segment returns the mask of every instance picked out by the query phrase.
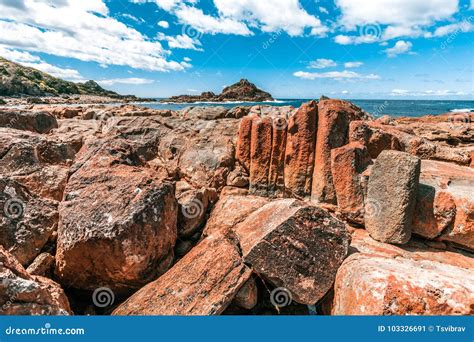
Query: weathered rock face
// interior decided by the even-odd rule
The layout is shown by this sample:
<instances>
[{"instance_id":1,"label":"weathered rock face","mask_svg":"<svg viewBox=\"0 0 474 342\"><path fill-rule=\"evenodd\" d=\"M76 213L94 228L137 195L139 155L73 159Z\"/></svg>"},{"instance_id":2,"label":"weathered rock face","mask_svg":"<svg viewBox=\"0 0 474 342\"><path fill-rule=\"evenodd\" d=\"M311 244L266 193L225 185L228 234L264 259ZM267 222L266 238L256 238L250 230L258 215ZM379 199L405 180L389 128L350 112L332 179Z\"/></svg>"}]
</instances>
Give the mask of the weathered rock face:
<instances>
[{"instance_id":1,"label":"weathered rock face","mask_svg":"<svg viewBox=\"0 0 474 342\"><path fill-rule=\"evenodd\" d=\"M237 225L234 229L239 239L244 259L254 271L267 279L276 287L283 287L290 291L295 301L304 304L313 304L323 297L332 285L337 270L347 254L350 238L344 224L322 209L308 205L303 202L293 199L282 199L268 204L248 216L244 221Z\"/></svg>"},{"instance_id":2,"label":"weathered rock face","mask_svg":"<svg viewBox=\"0 0 474 342\"><path fill-rule=\"evenodd\" d=\"M0 245L0 315L69 315L71 312L67 298L59 285L51 280L40 276L33 276L27 273L26 271L16 259Z\"/></svg>"},{"instance_id":3,"label":"weathered rock face","mask_svg":"<svg viewBox=\"0 0 474 342\"><path fill-rule=\"evenodd\" d=\"M368 116L359 108L349 102L340 100L329 99L319 101L318 106L318 126L316 142L315 159L312 186L312 200L318 202L336 203L336 193L334 187L331 170L331 150L345 145L348 141L349 122L363 119Z\"/></svg>"},{"instance_id":4,"label":"weathered rock face","mask_svg":"<svg viewBox=\"0 0 474 342\"><path fill-rule=\"evenodd\" d=\"M472 306L474 302L472 294L474 290L474 280L472 276L472 271L441 264L383 257L376 257L364 254L357 254L349 258L338 272L335 291L335 302L333 314L338 315L444 315L460 314L465 315L473 314Z\"/></svg>"},{"instance_id":5,"label":"weathered rock face","mask_svg":"<svg viewBox=\"0 0 474 342\"><path fill-rule=\"evenodd\" d=\"M250 167L251 153L250 151L251 147L251 141L252 125L253 121L257 116L245 116L240 122L239 130L238 135L236 146L236 159L244 169L248 172L250 171Z\"/></svg>"},{"instance_id":6,"label":"weathered rock face","mask_svg":"<svg viewBox=\"0 0 474 342\"><path fill-rule=\"evenodd\" d=\"M318 114L318 108L315 100L302 105L296 112L291 115L288 122L284 174L285 189L287 193L300 197L308 197L311 193L311 183L314 165L314 159Z\"/></svg>"},{"instance_id":7,"label":"weathered rock face","mask_svg":"<svg viewBox=\"0 0 474 342\"><path fill-rule=\"evenodd\" d=\"M364 146L357 143L352 143L336 149L331 150L331 163L332 179L336 193L338 207L342 214L350 220L359 224L363 224L365 198L361 175L372 162L367 150Z\"/></svg>"},{"instance_id":8,"label":"weathered rock face","mask_svg":"<svg viewBox=\"0 0 474 342\"><path fill-rule=\"evenodd\" d=\"M48 278L52 278L54 272L55 260L54 256L50 254L45 252L37 256L34 261L30 264L26 270L30 275L34 275L43 276Z\"/></svg>"},{"instance_id":9,"label":"weathered rock face","mask_svg":"<svg viewBox=\"0 0 474 342\"><path fill-rule=\"evenodd\" d=\"M101 286L107 286L113 290L126 291L138 288L155 279L169 268L173 258L173 249L177 236L177 204L174 195L174 186L158 178L151 169L143 167L137 154L127 142L116 140L104 144L93 156L77 162L82 164L70 178L65 193L64 200L60 206L60 214L56 268L56 272L62 284L70 287L92 290Z\"/></svg>"},{"instance_id":10,"label":"weathered rock face","mask_svg":"<svg viewBox=\"0 0 474 342\"><path fill-rule=\"evenodd\" d=\"M285 158L287 134L287 117L280 115L272 118L272 143L270 163L270 168L268 178L268 190L270 195L277 197L284 194L284 190L285 186L284 181L284 172Z\"/></svg>"},{"instance_id":11,"label":"weathered rock face","mask_svg":"<svg viewBox=\"0 0 474 342\"><path fill-rule=\"evenodd\" d=\"M373 238L379 241L389 243L405 243L411 238L411 225L418 189L420 170L420 159L406 153L395 151L383 151L379 156L373 166L369 180L368 187L368 193L365 205L365 225L367 230Z\"/></svg>"},{"instance_id":12,"label":"weathered rock face","mask_svg":"<svg viewBox=\"0 0 474 342\"><path fill-rule=\"evenodd\" d=\"M221 197L215 205L207 222L203 233L205 237L217 233L226 234L234 228L238 223L243 221L246 217L271 201L269 199L257 196L230 195L226 196L221 195Z\"/></svg>"},{"instance_id":13,"label":"weathered rock face","mask_svg":"<svg viewBox=\"0 0 474 342\"><path fill-rule=\"evenodd\" d=\"M363 144L367 147L372 158L376 158L384 150L396 150L406 152L424 159L438 160L456 163L460 165L469 165L470 159L468 152L434 143L422 137L400 130L396 127L373 122L354 121L350 125L350 142L359 142Z\"/></svg>"},{"instance_id":14,"label":"weathered rock face","mask_svg":"<svg viewBox=\"0 0 474 342\"><path fill-rule=\"evenodd\" d=\"M39 133L48 133L53 129L59 127L55 117L45 112L24 111L12 110L0 110L0 127L5 127L22 130L26 130Z\"/></svg>"},{"instance_id":15,"label":"weathered rock face","mask_svg":"<svg viewBox=\"0 0 474 342\"><path fill-rule=\"evenodd\" d=\"M202 241L166 273L157 280L147 285L134 294L114 311L113 315L214 315L222 313L251 275L250 269L243 264L236 242L221 235L212 235Z\"/></svg>"},{"instance_id":16,"label":"weathered rock face","mask_svg":"<svg viewBox=\"0 0 474 342\"><path fill-rule=\"evenodd\" d=\"M418 192L417 201L413 223L413 233L430 239L437 238L444 241L450 241L469 249L474 250L474 172L471 168L458 166L443 162L423 160L421 165L420 187Z\"/></svg>"},{"instance_id":17,"label":"weathered rock face","mask_svg":"<svg viewBox=\"0 0 474 342\"><path fill-rule=\"evenodd\" d=\"M2 157L0 160L0 175L15 181L27 187L33 193L40 196L60 201L67 180L69 165L74 157L78 146L73 142L66 142L58 141L51 137L33 133L28 133L17 130L11 129L0 128L0 154Z\"/></svg>"},{"instance_id":18,"label":"weathered rock face","mask_svg":"<svg viewBox=\"0 0 474 342\"><path fill-rule=\"evenodd\" d=\"M189 118L207 120L215 120L225 118L228 111L228 109L222 106L218 106L214 107L189 107L183 110L181 114L184 118Z\"/></svg>"},{"instance_id":19,"label":"weathered rock face","mask_svg":"<svg viewBox=\"0 0 474 342\"><path fill-rule=\"evenodd\" d=\"M268 188L271 156L272 150L272 120L269 116L261 118L255 118L252 123L250 153L251 157L250 168L250 176L249 180L250 184L249 191L252 194L266 196L268 193Z\"/></svg>"},{"instance_id":20,"label":"weathered rock face","mask_svg":"<svg viewBox=\"0 0 474 342\"><path fill-rule=\"evenodd\" d=\"M0 244L17 258L20 263L25 266L33 261L36 256L40 254L41 250L46 244L56 230L58 221L57 202L39 197L31 193L27 188L20 184L7 178L0 178L0 208L3 208L0 212Z\"/></svg>"},{"instance_id":21,"label":"weathered rock face","mask_svg":"<svg viewBox=\"0 0 474 342\"><path fill-rule=\"evenodd\" d=\"M331 304L332 308L331 313L336 315L435 315L472 314L474 301L474 279L473 275L474 263L472 258L461 254L430 248L419 242L412 242L402 249L395 246L379 243L369 238L367 233L363 230L357 230L353 233L351 247L361 253L356 253L347 258L337 273L334 298Z\"/></svg>"}]
</instances>

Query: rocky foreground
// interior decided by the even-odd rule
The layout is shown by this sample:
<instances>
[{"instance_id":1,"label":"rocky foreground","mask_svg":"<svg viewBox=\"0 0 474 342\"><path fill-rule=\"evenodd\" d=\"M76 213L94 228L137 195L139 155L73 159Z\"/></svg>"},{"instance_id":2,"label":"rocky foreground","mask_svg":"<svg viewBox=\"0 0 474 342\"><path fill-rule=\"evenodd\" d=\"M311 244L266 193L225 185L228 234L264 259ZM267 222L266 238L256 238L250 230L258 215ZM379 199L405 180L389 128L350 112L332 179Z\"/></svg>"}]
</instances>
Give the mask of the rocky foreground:
<instances>
[{"instance_id":1,"label":"rocky foreground","mask_svg":"<svg viewBox=\"0 0 474 342\"><path fill-rule=\"evenodd\" d=\"M3 108L0 115L0 313L16 315L47 314L182 315L246 314L423 315L474 314L474 113L449 114L411 119L372 118L350 102L328 99L304 103L300 108L284 107L192 107L181 111L155 110L128 105L116 106L91 105L74 107L37 105L24 109Z\"/></svg>"}]
</instances>

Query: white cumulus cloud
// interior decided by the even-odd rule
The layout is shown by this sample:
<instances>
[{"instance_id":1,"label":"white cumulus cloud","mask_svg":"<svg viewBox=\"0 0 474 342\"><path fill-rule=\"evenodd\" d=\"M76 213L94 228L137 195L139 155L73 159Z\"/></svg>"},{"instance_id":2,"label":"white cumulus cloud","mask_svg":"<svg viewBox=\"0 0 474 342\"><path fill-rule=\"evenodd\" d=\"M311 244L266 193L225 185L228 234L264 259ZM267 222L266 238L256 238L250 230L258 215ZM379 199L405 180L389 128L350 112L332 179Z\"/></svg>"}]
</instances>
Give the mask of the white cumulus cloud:
<instances>
[{"instance_id":1,"label":"white cumulus cloud","mask_svg":"<svg viewBox=\"0 0 474 342\"><path fill-rule=\"evenodd\" d=\"M160 21L157 23L158 25L159 26L166 29L169 28L169 23L166 21L162 21L164 20Z\"/></svg>"},{"instance_id":2,"label":"white cumulus cloud","mask_svg":"<svg viewBox=\"0 0 474 342\"><path fill-rule=\"evenodd\" d=\"M345 64L344 62L344 67L347 68L356 68L361 66L365 63L361 62L346 62Z\"/></svg>"},{"instance_id":3,"label":"white cumulus cloud","mask_svg":"<svg viewBox=\"0 0 474 342\"><path fill-rule=\"evenodd\" d=\"M319 79L332 79L336 80L353 79L366 79L371 80L380 79L380 76L373 74L364 75L351 71L343 70L345 71L341 71L321 72L323 73L315 72L310 72L298 71L293 74L295 76L302 79L312 80Z\"/></svg>"},{"instance_id":4,"label":"white cumulus cloud","mask_svg":"<svg viewBox=\"0 0 474 342\"><path fill-rule=\"evenodd\" d=\"M183 70L188 66L168 59L170 52L164 49L159 41L150 39L136 30L109 16L108 9L103 0L73 1L65 1L19 0L13 7L10 2L0 2L0 44L25 51L39 52L86 61L92 61L104 65L120 65L134 68L157 71L178 71Z\"/></svg>"},{"instance_id":5,"label":"white cumulus cloud","mask_svg":"<svg viewBox=\"0 0 474 342\"><path fill-rule=\"evenodd\" d=\"M217 34L217 33L243 35L247 36L254 34L251 29L258 29L264 32L271 32L284 31L293 36L298 36L303 34L306 29L313 35L324 35L328 30L316 16L310 14L303 8L298 0L242 0L238 1L218 0L213 0L217 15L206 14L200 8L196 7L197 1L189 0L151 0L163 9L175 15L181 24L190 26L202 33Z\"/></svg>"},{"instance_id":6,"label":"white cumulus cloud","mask_svg":"<svg viewBox=\"0 0 474 342\"><path fill-rule=\"evenodd\" d=\"M410 53L412 46L412 44L413 43L401 40L396 42L394 46L385 50L386 53L388 57L394 57L400 54Z\"/></svg>"},{"instance_id":7,"label":"white cumulus cloud","mask_svg":"<svg viewBox=\"0 0 474 342\"><path fill-rule=\"evenodd\" d=\"M325 68L337 66L337 64L334 60L330 59L320 58L310 62L308 67L310 68L319 69L323 69Z\"/></svg>"}]
</instances>

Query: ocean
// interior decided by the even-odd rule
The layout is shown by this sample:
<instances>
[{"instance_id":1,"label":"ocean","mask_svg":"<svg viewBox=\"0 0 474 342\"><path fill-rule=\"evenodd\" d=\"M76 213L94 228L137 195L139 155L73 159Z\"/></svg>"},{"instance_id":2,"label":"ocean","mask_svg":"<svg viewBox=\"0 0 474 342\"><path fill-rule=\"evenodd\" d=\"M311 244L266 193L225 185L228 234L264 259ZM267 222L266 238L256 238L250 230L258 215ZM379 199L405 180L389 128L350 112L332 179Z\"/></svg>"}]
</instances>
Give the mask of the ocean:
<instances>
[{"instance_id":1,"label":"ocean","mask_svg":"<svg viewBox=\"0 0 474 342\"><path fill-rule=\"evenodd\" d=\"M408 117L416 117L430 114L435 115L450 112L474 112L474 101L460 101L438 100L355 100L347 99L355 104L367 112L377 117L388 115L395 117L407 116ZM155 109L165 109L178 110L190 106L222 106L230 108L236 106L270 105L275 106L285 106L290 105L298 108L302 103L309 101L309 99L279 99L271 102L232 102L218 103L204 102L179 104L175 103L140 103L139 105Z\"/></svg>"}]
</instances>

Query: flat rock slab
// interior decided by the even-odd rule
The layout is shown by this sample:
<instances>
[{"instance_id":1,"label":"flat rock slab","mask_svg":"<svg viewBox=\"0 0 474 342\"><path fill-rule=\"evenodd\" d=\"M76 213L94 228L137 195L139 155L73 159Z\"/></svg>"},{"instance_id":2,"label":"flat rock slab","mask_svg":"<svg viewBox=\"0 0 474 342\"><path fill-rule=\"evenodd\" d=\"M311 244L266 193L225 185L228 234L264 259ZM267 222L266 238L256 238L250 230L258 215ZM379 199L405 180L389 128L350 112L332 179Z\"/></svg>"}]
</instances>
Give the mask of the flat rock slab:
<instances>
[{"instance_id":1,"label":"flat rock slab","mask_svg":"<svg viewBox=\"0 0 474 342\"><path fill-rule=\"evenodd\" d=\"M375 239L382 242L403 244L410 240L411 234L411 224L414 212L419 182L420 168L420 159L407 153L402 152L385 150L378 157L373 166L368 184L368 192L365 207L365 226L370 235Z\"/></svg>"},{"instance_id":2,"label":"flat rock slab","mask_svg":"<svg viewBox=\"0 0 474 342\"><path fill-rule=\"evenodd\" d=\"M337 273L335 285L335 291L332 314L339 315L472 315L474 311L474 276L473 269L468 269L428 260L417 260L361 253L357 253L347 258Z\"/></svg>"},{"instance_id":3,"label":"flat rock slab","mask_svg":"<svg viewBox=\"0 0 474 342\"><path fill-rule=\"evenodd\" d=\"M157 280L147 285L133 295L113 312L114 315L216 315L222 313L232 301L240 289L249 279L252 271L244 265L236 243L222 235L213 236L205 238L167 272Z\"/></svg>"},{"instance_id":4,"label":"flat rock slab","mask_svg":"<svg viewBox=\"0 0 474 342\"><path fill-rule=\"evenodd\" d=\"M217 232L225 234L238 224L246 219L248 215L259 209L271 201L269 199L262 197L249 195L247 196L235 195L221 196L221 197L215 205L205 226L203 234L206 236L211 235Z\"/></svg>"},{"instance_id":5,"label":"flat rock slab","mask_svg":"<svg viewBox=\"0 0 474 342\"><path fill-rule=\"evenodd\" d=\"M350 236L342 222L334 218L326 211L320 208L308 205L301 201L293 199L285 199L275 201L250 214L244 221L235 227L235 231L239 239L245 262L249 264L255 272L264 277L277 287L284 287L291 292L294 300L303 304L313 304L322 298L332 285L337 270L347 254L350 240Z\"/></svg>"}]
</instances>

